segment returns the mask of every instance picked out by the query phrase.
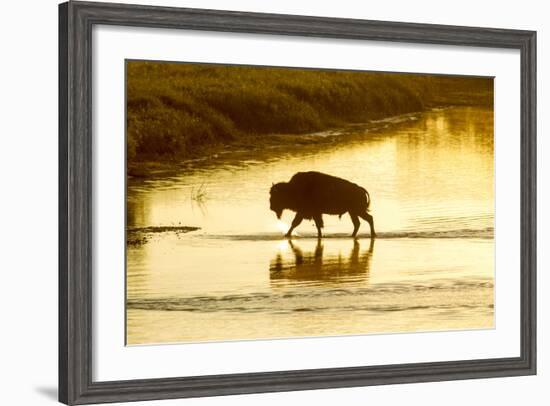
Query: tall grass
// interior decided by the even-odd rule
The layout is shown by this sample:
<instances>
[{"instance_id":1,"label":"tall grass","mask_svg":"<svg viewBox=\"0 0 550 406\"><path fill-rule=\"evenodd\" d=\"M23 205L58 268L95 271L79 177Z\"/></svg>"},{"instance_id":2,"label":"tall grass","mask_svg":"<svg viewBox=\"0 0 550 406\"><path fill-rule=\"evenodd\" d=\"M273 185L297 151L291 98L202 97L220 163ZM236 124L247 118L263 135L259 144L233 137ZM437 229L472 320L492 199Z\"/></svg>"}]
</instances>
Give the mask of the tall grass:
<instances>
[{"instance_id":1,"label":"tall grass","mask_svg":"<svg viewBox=\"0 0 550 406\"><path fill-rule=\"evenodd\" d=\"M486 79L403 74L255 67L128 61L127 66L127 133L129 161L182 159L194 156L216 144L226 144L251 135L266 136L276 133L299 134L421 110L432 104L469 103L468 99L486 102L492 99L492 80Z\"/></svg>"}]
</instances>

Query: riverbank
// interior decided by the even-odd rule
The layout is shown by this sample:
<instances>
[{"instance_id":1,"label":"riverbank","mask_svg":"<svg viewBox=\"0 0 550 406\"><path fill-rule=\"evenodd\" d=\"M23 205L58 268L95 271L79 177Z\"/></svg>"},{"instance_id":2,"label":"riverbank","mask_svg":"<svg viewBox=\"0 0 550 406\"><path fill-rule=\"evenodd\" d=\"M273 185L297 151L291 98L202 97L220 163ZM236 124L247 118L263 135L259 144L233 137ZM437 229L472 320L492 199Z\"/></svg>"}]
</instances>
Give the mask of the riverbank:
<instances>
[{"instance_id":1,"label":"riverbank","mask_svg":"<svg viewBox=\"0 0 550 406\"><path fill-rule=\"evenodd\" d=\"M471 78L402 74L210 65L162 63L130 61L127 66L127 142L128 172L129 176L148 177L150 172L177 166L183 161L202 159L227 150L263 148L267 146L315 142L327 142L326 137L303 137L303 135L341 128L428 109L437 106L466 105L492 105L492 80L485 78Z\"/></svg>"},{"instance_id":2,"label":"riverbank","mask_svg":"<svg viewBox=\"0 0 550 406\"><path fill-rule=\"evenodd\" d=\"M206 166L229 159L233 161L256 159L256 154L261 152L263 157L268 150L270 155L276 156L282 153L295 152L321 148L339 143L352 141L359 138L364 138L367 134L391 127L407 121L415 120L423 112L416 112L369 121L365 123L357 123L344 126L306 134L271 134L267 136L250 135L237 139L230 143L205 146L201 151L184 159L167 158L163 160L151 160L134 162L128 161L127 174L130 178L143 178L164 177L174 175L191 167Z\"/></svg>"}]
</instances>

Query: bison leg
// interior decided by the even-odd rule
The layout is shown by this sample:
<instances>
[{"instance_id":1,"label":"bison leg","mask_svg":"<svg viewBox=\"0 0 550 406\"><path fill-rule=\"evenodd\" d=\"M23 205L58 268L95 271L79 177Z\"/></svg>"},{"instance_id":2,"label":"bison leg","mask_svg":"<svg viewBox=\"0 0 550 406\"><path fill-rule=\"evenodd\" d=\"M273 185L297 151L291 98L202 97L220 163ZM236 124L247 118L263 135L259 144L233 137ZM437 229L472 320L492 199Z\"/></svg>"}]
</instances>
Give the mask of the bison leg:
<instances>
[{"instance_id":1,"label":"bison leg","mask_svg":"<svg viewBox=\"0 0 550 406\"><path fill-rule=\"evenodd\" d=\"M372 215L371 215L366 212L360 216L367 221L369 223L370 229L371 238L377 237L374 229L374 224Z\"/></svg>"},{"instance_id":2,"label":"bison leg","mask_svg":"<svg viewBox=\"0 0 550 406\"><path fill-rule=\"evenodd\" d=\"M312 218L314 219L318 234L318 239L321 239L322 237L322 233L321 229L322 229L324 225L323 223L322 214L317 214Z\"/></svg>"},{"instance_id":3,"label":"bison leg","mask_svg":"<svg viewBox=\"0 0 550 406\"><path fill-rule=\"evenodd\" d=\"M358 231L360 226L360 222L358 216L354 214L350 213L350 216L354 226L354 231L353 229L352 237L356 237Z\"/></svg>"},{"instance_id":4,"label":"bison leg","mask_svg":"<svg viewBox=\"0 0 550 406\"><path fill-rule=\"evenodd\" d=\"M296 213L295 217L293 220L290 228L286 234L285 237L290 238L293 230L302 222L303 218L303 217L300 213Z\"/></svg>"}]
</instances>

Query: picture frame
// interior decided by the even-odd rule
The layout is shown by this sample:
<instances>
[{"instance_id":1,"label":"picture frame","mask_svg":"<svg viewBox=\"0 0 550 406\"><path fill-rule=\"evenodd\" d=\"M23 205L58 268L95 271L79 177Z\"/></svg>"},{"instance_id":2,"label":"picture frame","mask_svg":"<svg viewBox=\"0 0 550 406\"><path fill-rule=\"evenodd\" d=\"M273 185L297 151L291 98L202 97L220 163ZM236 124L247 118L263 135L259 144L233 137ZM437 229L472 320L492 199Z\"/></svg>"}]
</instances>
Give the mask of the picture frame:
<instances>
[{"instance_id":1,"label":"picture frame","mask_svg":"<svg viewBox=\"0 0 550 406\"><path fill-rule=\"evenodd\" d=\"M530 31L313 17L240 12L68 1L59 5L59 401L66 404L80 404L178 398L406 383L513 376L536 374L536 32ZM521 156L520 253L520 356L516 357L336 368L311 369L113 381L94 381L92 374L94 351L92 336L93 244L92 157L94 153L92 138L92 27L99 24L104 25L240 33L251 35L266 34L333 39L346 39L419 44L431 44L519 50L521 63L520 152Z\"/></svg>"}]
</instances>

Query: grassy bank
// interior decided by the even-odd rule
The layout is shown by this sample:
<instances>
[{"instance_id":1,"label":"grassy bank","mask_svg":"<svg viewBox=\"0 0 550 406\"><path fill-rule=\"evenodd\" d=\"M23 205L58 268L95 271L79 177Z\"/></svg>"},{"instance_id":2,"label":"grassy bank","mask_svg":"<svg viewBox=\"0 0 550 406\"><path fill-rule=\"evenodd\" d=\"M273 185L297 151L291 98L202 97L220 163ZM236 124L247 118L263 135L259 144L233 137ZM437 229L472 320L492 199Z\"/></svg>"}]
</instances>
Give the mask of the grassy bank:
<instances>
[{"instance_id":1,"label":"grassy bank","mask_svg":"<svg viewBox=\"0 0 550 406\"><path fill-rule=\"evenodd\" d=\"M187 64L128 61L127 66L127 147L129 167L152 161L160 162L175 161L196 157L221 146L276 134L300 134L422 110L433 105L476 104L492 104L492 79L445 77L439 76L361 72Z\"/></svg>"}]
</instances>

